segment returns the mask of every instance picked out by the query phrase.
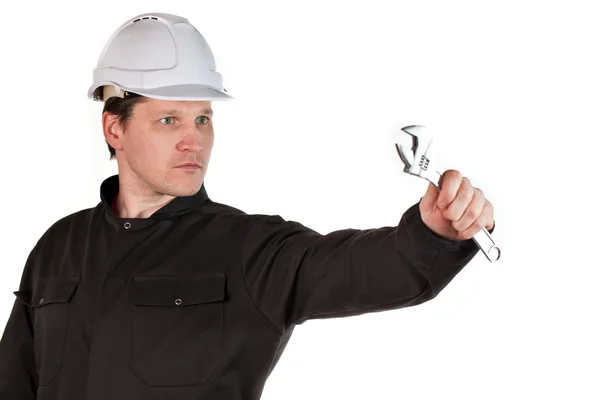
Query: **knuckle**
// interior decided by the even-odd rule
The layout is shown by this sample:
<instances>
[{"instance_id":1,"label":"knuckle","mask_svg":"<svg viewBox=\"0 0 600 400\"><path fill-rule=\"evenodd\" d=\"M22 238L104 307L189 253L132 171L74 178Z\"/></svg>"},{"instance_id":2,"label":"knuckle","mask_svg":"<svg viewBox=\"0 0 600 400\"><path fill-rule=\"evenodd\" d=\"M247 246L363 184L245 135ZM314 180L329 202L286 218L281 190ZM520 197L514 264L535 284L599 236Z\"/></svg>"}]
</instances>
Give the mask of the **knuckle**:
<instances>
[{"instance_id":1,"label":"knuckle","mask_svg":"<svg viewBox=\"0 0 600 400\"><path fill-rule=\"evenodd\" d=\"M459 222L461 218L461 213L456 211L454 211L451 216L451 220L457 222Z\"/></svg>"},{"instance_id":2,"label":"knuckle","mask_svg":"<svg viewBox=\"0 0 600 400\"><path fill-rule=\"evenodd\" d=\"M444 216L450 221L456 222L459 218L457 217L457 213L456 211L452 209L448 209L445 214Z\"/></svg>"},{"instance_id":3,"label":"knuckle","mask_svg":"<svg viewBox=\"0 0 600 400\"><path fill-rule=\"evenodd\" d=\"M443 179L447 182L458 182L462 181L462 175L459 171L452 169L448 169L444 174L444 175Z\"/></svg>"},{"instance_id":4,"label":"knuckle","mask_svg":"<svg viewBox=\"0 0 600 400\"><path fill-rule=\"evenodd\" d=\"M474 218L478 217L478 213L476 209L472 207L469 207L465 212L465 216L470 219L474 219Z\"/></svg>"},{"instance_id":5,"label":"knuckle","mask_svg":"<svg viewBox=\"0 0 600 400\"><path fill-rule=\"evenodd\" d=\"M448 172L450 176L454 177L455 178L462 179L462 173L461 175L460 171L454 169L450 169Z\"/></svg>"},{"instance_id":6,"label":"knuckle","mask_svg":"<svg viewBox=\"0 0 600 400\"><path fill-rule=\"evenodd\" d=\"M457 194L457 198L462 201L469 201L472 199L473 195L474 194L472 189L468 187L463 186L459 191Z\"/></svg>"}]
</instances>

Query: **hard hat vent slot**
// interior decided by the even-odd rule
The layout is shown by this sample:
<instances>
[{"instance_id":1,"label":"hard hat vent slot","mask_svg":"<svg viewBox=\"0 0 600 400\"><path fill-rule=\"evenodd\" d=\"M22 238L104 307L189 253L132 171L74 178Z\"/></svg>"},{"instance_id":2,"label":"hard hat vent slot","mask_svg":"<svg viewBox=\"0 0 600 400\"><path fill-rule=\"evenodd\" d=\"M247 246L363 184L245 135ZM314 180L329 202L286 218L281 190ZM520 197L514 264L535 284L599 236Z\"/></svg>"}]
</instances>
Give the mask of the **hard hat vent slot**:
<instances>
[{"instance_id":1,"label":"hard hat vent slot","mask_svg":"<svg viewBox=\"0 0 600 400\"><path fill-rule=\"evenodd\" d=\"M142 17L144 18L139 18L134 20L133 22L136 23L134 22L139 22L141 20L145 20L149 19L158 20L158 18L154 17Z\"/></svg>"}]
</instances>

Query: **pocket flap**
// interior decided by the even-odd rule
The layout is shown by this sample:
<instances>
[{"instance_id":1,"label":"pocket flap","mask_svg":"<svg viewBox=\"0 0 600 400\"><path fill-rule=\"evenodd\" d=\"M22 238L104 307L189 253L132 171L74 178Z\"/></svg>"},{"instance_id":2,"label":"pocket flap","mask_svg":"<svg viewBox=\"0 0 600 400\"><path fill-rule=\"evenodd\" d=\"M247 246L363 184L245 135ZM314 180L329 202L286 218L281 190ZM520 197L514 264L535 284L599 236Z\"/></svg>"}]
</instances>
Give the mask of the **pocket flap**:
<instances>
[{"instance_id":1,"label":"pocket flap","mask_svg":"<svg viewBox=\"0 0 600 400\"><path fill-rule=\"evenodd\" d=\"M30 303L32 307L41 307L49 304L58 303L64 303L70 301L80 281L80 276L63 276L61 277L46 277L39 280L36 288L32 291L30 291ZM21 292L15 292L16 294Z\"/></svg>"},{"instance_id":2,"label":"pocket flap","mask_svg":"<svg viewBox=\"0 0 600 400\"><path fill-rule=\"evenodd\" d=\"M13 292L17 298L19 300L28 306L31 306L31 304L32 290L18 290L20 291L15 291Z\"/></svg>"},{"instance_id":3,"label":"pocket flap","mask_svg":"<svg viewBox=\"0 0 600 400\"><path fill-rule=\"evenodd\" d=\"M131 296L131 302L136 305L157 306L169 306L178 307L215 302L220 302L224 300L225 292L226 273L200 273L186 276L178 275L141 275L133 277Z\"/></svg>"}]
</instances>

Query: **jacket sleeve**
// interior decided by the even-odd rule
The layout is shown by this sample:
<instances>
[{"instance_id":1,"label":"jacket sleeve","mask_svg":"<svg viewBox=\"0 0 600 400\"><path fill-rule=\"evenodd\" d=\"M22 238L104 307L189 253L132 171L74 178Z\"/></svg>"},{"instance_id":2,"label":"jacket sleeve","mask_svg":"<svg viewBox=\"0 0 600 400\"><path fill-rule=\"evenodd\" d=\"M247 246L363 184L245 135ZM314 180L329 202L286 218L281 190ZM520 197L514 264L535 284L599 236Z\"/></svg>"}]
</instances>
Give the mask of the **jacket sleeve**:
<instances>
[{"instance_id":1,"label":"jacket sleeve","mask_svg":"<svg viewBox=\"0 0 600 400\"><path fill-rule=\"evenodd\" d=\"M33 251L23 273L20 285L20 290L13 292L16 297L13 303L12 309L0 340L0 400L35 400L37 391L37 376L34 352L33 321L33 314L30 307L31 295L29 267L33 256Z\"/></svg>"},{"instance_id":2,"label":"jacket sleeve","mask_svg":"<svg viewBox=\"0 0 600 400\"><path fill-rule=\"evenodd\" d=\"M248 290L257 307L278 331L282 332L292 325L311 319L351 316L417 305L432 299L469 263L480 249L473 240L451 241L438 236L423 223L417 202L403 214L398 226L364 230L344 229L322 235L294 221L286 221L279 216L261 216L254 220L247 232L242 251L242 270Z\"/></svg>"}]
</instances>

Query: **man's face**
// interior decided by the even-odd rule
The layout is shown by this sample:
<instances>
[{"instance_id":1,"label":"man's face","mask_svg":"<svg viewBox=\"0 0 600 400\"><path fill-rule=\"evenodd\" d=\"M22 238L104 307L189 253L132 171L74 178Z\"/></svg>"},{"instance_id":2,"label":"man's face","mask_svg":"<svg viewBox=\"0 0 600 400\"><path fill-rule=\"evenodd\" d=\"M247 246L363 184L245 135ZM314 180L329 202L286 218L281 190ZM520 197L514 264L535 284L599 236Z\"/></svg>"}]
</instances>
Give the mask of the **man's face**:
<instances>
[{"instance_id":1,"label":"man's face","mask_svg":"<svg viewBox=\"0 0 600 400\"><path fill-rule=\"evenodd\" d=\"M194 195L201 188L209 162L214 140L211 101L174 101L147 99L134 107L133 114L119 140L121 152L117 152L120 174L127 175L128 181L139 186L137 189L144 191L149 190L177 197ZM199 167L183 167L187 163L199 164Z\"/></svg>"}]
</instances>

